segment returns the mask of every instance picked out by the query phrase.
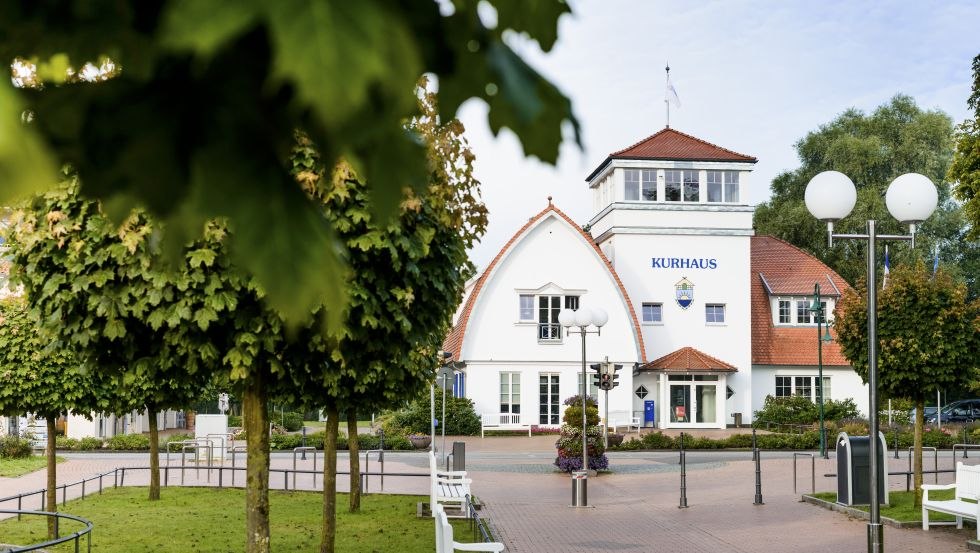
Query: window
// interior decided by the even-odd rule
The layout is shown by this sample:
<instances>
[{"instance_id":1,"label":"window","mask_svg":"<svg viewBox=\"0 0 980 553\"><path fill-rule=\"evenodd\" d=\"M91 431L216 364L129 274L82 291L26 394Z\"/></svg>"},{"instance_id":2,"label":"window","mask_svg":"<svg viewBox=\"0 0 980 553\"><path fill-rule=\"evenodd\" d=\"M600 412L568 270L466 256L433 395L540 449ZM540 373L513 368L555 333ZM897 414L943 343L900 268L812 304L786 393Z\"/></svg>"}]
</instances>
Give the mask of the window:
<instances>
[{"instance_id":1,"label":"window","mask_svg":"<svg viewBox=\"0 0 980 553\"><path fill-rule=\"evenodd\" d=\"M700 192L698 175L698 171L690 170L685 170L683 173L683 201L688 202L700 202Z\"/></svg>"},{"instance_id":2,"label":"window","mask_svg":"<svg viewBox=\"0 0 980 553\"><path fill-rule=\"evenodd\" d=\"M662 303L643 303L641 307L642 318L642 322L647 323L662 323Z\"/></svg>"},{"instance_id":3,"label":"window","mask_svg":"<svg viewBox=\"0 0 980 553\"><path fill-rule=\"evenodd\" d=\"M775 376L775 393L776 397L801 396L806 397L815 403L819 401L819 391L817 385L819 376ZM831 398L831 378L826 376L823 379L823 399L826 401Z\"/></svg>"},{"instance_id":4,"label":"window","mask_svg":"<svg viewBox=\"0 0 980 553\"><path fill-rule=\"evenodd\" d=\"M725 171L725 202L734 203L739 202L739 173L736 171Z\"/></svg>"},{"instance_id":5,"label":"window","mask_svg":"<svg viewBox=\"0 0 980 553\"><path fill-rule=\"evenodd\" d=\"M788 300L784 300L780 299L778 303L778 311L779 323L784 324L792 324L791 302Z\"/></svg>"},{"instance_id":6,"label":"window","mask_svg":"<svg viewBox=\"0 0 980 553\"><path fill-rule=\"evenodd\" d=\"M539 375L539 424L550 425L555 425L560 424L560 410L561 402L559 398L559 375L552 373L543 373Z\"/></svg>"},{"instance_id":7,"label":"window","mask_svg":"<svg viewBox=\"0 0 980 553\"><path fill-rule=\"evenodd\" d=\"M657 191L656 170L642 170L642 198L646 201L657 201Z\"/></svg>"},{"instance_id":8,"label":"window","mask_svg":"<svg viewBox=\"0 0 980 553\"><path fill-rule=\"evenodd\" d=\"M534 295L522 294L519 297L519 321L534 321Z\"/></svg>"},{"instance_id":9,"label":"window","mask_svg":"<svg viewBox=\"0 0 980 553\"><path fill-rule=\"evenodd\" d=\"M579 296L568 295L564 297L564 305L565 309L578 310L579 306Z\"/></svg>"},{"instance_id":10,"label":"window","mask_svg":"<svg viewBox=\"0 0 980 553\"><path fill-rule=\"evenodd\" d=\"M723 197L723 177L721 171L707 171L707 202L721 202Z\"/></svg>"},{"instance_id":11,"label":"window","mask_svg":"<svg viewBox=\"0 0 980 553\"><path fill-rule=\"evenodd\" d=\"M706 304L706 323L720 324L725 322L725 304Z\"/></svg>"},{"instance_id":12,"label":"window","mask_svg":"<svg viewBox=\"0 0 980 553\"><path fill-rule=\"evenodd\" d=\"M778 298L776 301L777 311L775 319L777 324L784 325L816 325L819 317L815 313L810 310L811 298L807 296L802 297L786 298ZM828 323L828 317L834 308L832 301L823 299L821 305L824 318L819 322Z\"/></svg>"},{"instance_id":13,"label":"window","mask_svg":"<svg viewBox=\"0 0 980 553\"><path fill-rule=\"evenodd\" d=\"M677 170L667 170L665 173L665 201L681 201L682 172Z\"/></svg>"},{"instance_id":14,"label":"window","mask_svg":"<svg viewBox=\"0 0 980 553\"><path fill-rule=\"evenodd\" d=\"M630 201L637 201L640 199L639 190L639 186L640 170L634 169L624 169L625 187L625 200Z\"/></svg>"},{"instance_id":15,"label":"window","mask_svg":"<svg viewBox=\"0 0 980 553\"><path fill-rule=\"evenodd\" d=\"M521 412L520 405L521 401L520 378L520 373L516 372L500 372L500 414L509 413L518 414Z\"/></svg>"},{"instance_id":16,"label":"window","mask_svg":"<svg viewBox=\"0 0 980 553\"><path fill-rule=\"evenodd\" d=\"M538 339L542 341L557 341L561 339L561 329L558 319L558 315L561 309L562 296L538 296Z\"/></svg>"}]
</instances>

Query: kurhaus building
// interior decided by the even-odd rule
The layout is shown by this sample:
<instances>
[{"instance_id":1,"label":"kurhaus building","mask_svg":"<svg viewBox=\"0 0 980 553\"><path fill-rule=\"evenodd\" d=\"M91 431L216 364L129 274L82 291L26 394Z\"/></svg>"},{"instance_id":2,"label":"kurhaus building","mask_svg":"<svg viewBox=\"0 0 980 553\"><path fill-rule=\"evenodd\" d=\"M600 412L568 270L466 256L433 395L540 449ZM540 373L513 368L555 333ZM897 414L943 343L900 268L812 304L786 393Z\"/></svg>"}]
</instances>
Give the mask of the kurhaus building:
<instances>
[{"instance_id":1,"label":"kurhaus building","mask_svg":"<svg viewBox=\"0 0 980 553\"><path fill-rule=\"evenodd\" d=\"M815 282L820 284L828 314L848 285L834 271L798 248L771 236L755 236L752 227L753 207L748 204L751 171L757 160L667 127L633 145L611 154L585 179L593 194L594 215L583 228L550 202L515 234L468 289L444 347L457 361L456 395L472 398L479 414L519 414L521 425L560 425L564 400L581 390L582 343L579 334L568 335L557 319L562 308L602 308L609 316L600 333L586 336L586 355L589 365L606 359L622 366L617 387L608 393L609 410L640 418L643 425L664 428L722 428L740 418L747 424L768 396L805 395L816 401L818 381L816 320L808 308ZM833 341L822 346L824 390L826 399L853 398L862 412L867 412L867 390ZM598 396L602 413L606 393L599 394L589 376L590 394Z\"/></svg>"}]
</instances>

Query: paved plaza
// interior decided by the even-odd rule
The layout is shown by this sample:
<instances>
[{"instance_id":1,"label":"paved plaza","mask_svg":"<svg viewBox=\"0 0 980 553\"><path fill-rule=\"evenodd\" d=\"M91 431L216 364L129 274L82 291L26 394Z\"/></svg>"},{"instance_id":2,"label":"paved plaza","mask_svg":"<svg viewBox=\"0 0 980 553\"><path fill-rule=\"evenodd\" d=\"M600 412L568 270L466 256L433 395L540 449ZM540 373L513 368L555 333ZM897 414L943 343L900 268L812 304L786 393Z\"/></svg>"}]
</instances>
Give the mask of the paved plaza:
<instances>
[{"instance_id":1,"label":"paved plaza","mask_svg":"<svg viewBox=\"0 0 980 553\"><path fill-rule=\"evenodd\" d=\"M677 452L634 452L609 454L612 473L588 479L589 508L571 508L571 478L552 471L555 436L516 437L448 438L446 442L466 441L466 467L473 479L473 491L484 505L482 513L510 552L651 552L662 551L707 552L866 552L866 522L801 502L799 495L810 491L810 457L798 459L798 493L793 492L793 458L791 452L762 452L762 505L755 505L755 468L749 451L690 451L687 456L687 509L680 509L680 476ZM885 551L892 553L947 552L969 551L965 542L973 536L974 529L937 528L924 533L920 528L903 529L885 526ZM384 490L378 476L368 480L368 492L427 494L428 478L420 476L394 476L390 473L425 473L429 465L421 452L389 452L385 454ZM59 484L76 481L121 466L146 467L146 454L98 454L68 454L69 460L59 465ZM0 497L44 488L44 470L15 479L0 478ZM833 491L837 480L822 475L836 471L836 459L816 460L816 491ZM217 471L187 469L183 475L186 485L218 485ZM125 485L146 485L147 471L127 471ZM288 486L310 489L322 485L321 478L300 477ZM272 468L292 468L292 453L275 453ZM895 460L889 451L890 469L906 471L908 459ZM271 487L283 488L284 475L272 472ZM891 489L905 489L905 477L891 477ZM174 468L169 475L171 485L179 485L182 475ZM369 471L379 470L377 454L369 454ZM297 461L297 468L312 468L312 458ZM24 508L39 508L39 498L24 501ZM953 467L948 455L940 460L940 469ZM348 457L340 455L339 470L347 470ZM347 490L347 477L338 477L339 490ZM68 491L69 499L82 493L77 486ZM240 472L234 483L241 487L245 475ZM231 484L228 471L221 479L224 486ZM87 484L87 494L97 488L97 482ZM940 483L950 482L952 475L941 475ZM179 455L171 457L171 464L179 464ZM322 457L318 458L318 469L322 471ZM0 508L15 508L9 502ZM104 480L111 486L112 475Z\"/></svg>"}]
</instances>

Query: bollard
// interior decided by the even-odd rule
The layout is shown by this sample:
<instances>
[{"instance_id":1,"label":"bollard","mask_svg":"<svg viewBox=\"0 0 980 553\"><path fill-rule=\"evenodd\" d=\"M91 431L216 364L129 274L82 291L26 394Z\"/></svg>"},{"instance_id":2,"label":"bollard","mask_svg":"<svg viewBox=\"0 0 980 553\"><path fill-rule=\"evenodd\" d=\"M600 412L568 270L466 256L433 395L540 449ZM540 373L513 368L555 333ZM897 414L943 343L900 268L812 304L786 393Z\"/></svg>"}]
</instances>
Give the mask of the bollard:
<instances>
[{"instance_id":1,"label":"bollard","mask_svg":"<svg viewBox=\"0 0 980 553\"><path fill-rule=\"evenodd\" d=\"M759 450L756 445L755 431L753 428L753 455L755 462L755 478L756 476L754 505L764 505L762 496L761 479L761 462Z\"/></svg>"},{"instance_id":2,"label":"bollard","mask_svg":"<svg viewBox=\"0 0 980 553\"><path fill-rule=\"evenodd\" d=\"M684 435L683 431L680 435L680 459L679 459L681 471L680 496L680 499L678 508L688 508L686 493L686 454L684 448Z\"/></svg>"},{"instance_id":3,"label":"bollard","mask_svg":"<svg viewBox=\"0 0 980 553\"><path fill-rule=\"evenodd\" d=\"M896 426L893 433L894 437L894 459L900 459L898 451L899 446L898 435L898 430L897 426Z\"/></svg>"},{"instance_id":4,"label":"bollard","mask_svg":"<svg viewBox=\"0 0 980 553\"><path fill-rule=\"evenodd\" d=\"M966 430L965 426L963 429L964 440L963 440L965 445L967 446L969 445L967 428ZM968 458L968 447L964 447L963 454L962 458L963 457L964 459Z\"/></svg>"},{"instance_id":5,"label":"bollard","mask_svg":"<svg viewBox=\"0 0 980 553\"><path fill-rule=\"evenodd\" d=\"M588 471L584 470L572 471L572 507L588 507L587 491L588 475Z\"/></svg>"}]
</instances>

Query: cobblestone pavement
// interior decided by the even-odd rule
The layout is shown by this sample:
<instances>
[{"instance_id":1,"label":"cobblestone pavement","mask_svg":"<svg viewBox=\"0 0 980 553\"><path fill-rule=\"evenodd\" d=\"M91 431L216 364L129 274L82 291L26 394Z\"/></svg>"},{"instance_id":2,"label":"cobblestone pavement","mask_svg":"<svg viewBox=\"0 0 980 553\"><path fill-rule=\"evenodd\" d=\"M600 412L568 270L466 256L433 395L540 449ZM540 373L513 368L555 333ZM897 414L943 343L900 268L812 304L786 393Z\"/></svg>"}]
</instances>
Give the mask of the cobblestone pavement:
<instances>
[{"instance_id":1,"label":"cobblestone pavement","mask_svg":"<svg viewBox=\"0 0 980 553\"><path fill-rule=\"evenodd\" d=\"M793 458L788 452L762 452L762 505L755 505L755 468L749 452L689 452L687 460L687 509L678 509L680 476L677 452L610 453L612 473L588 478L588 508L571 508L571 478L552 470L554 436L517 437L449 438L466 441L466 467L473 479L473 491L485 505L482 513L510 552L640 552L683 551L687 553L728 551L742 553L767 552L866 552L866 522L800 502L800 494L810 491L810 458L799 459L798 492L793 492ZM974 529L902 529L885 526L885 550L890 553L951 552L967 551L966 540L974 536ZM427 477L393 475L397 473L425 473L428 469L426 457L419 452L386 453L383 491L380 476L368 477L368 492L428 494ZM120 467L145 467L148 463L146 454L78 454L58 466L58 485L75 482ZM44 470L14 479L0 478L0 497L44 489ZM302 475L286 482L282 474L272 471L270 487L314 489L322 485L322 476ZM832 491L837 481L822 475L836 472L836 459L815 461L816 491ZM187 469L182 476L186 485L219 485L218 471ZM147 485L147 470L127 470L125 485ZM293 467L292 454L274 454L272 469ZM907 459L895 460L889 455L890 470L907 470ZM40 495L24 500L23 508L40 508ZM368 455L367 470L379 470L376 452ZM905 489L904 477L891 477L891 489ZM170 469L170 485L180 484L180 469ZM297 468L313 469L312 456L305 461L297 459ZM338 489L348 490L348 477L338 476ZM81 495L80 485L67 491L68 500ZM348 470L347 455L340 455L338 470ZM229 470L220 478L222 486L232 484ZM952 468L951 458L940 459L940 468ZM87 483L86 494L98 488L98 481ZM235 485L242 486L245 472L237 473ZM322 456L317 456L317 471L322 471ZM107 476L103 484L110 487L114 477ZM9 502L0 504L0 508L17 508ZM951 481L951 475L941 475L940 482ZM241 467L245 458L240 457L235 465Z\"/></svg>"}]
</instances>

